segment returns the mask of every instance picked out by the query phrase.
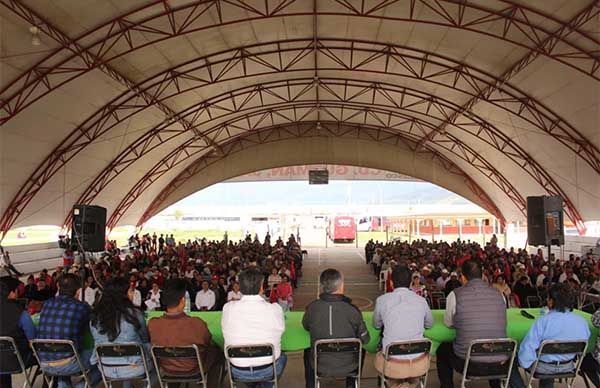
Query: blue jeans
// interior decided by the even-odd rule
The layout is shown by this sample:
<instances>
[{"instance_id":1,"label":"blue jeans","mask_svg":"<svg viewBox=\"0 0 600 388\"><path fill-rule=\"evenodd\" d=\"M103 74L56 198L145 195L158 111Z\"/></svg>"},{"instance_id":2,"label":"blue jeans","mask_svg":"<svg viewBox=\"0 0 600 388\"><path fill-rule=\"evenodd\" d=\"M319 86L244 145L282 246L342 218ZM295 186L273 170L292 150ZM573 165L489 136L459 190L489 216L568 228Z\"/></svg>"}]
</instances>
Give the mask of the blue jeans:
<instances>
[{"instance_id":1,"label":"blue jeans","mask_svg":"<svg viewBox=\"0 0 600 388\"><path fill-rule=\"evenodd\" d=\"M559 365L539 362L536 370L536 374L540 375L547 374L552 374L567 373L571 372L575 369L575 365L573 362L565 364ZM514 364L509 383L511 388L526 388L525 384L518 369L517 359ZM539 388L554 388L554 379L540 379L539 384Z\"/></svg>"},{"instance_id":2,"label":"blue jeans","mask_svg":"<svg viewBox=\"0 0 600 388\"><path fill-rule=\"evenodd\" d=\"M56 366L48 366L43 360L41 367L44 373L55 376L63 376L58 378L58 388L68 388L72 386L70 376L80 374L81 371L76 359L74 357L71 361L64 365ZM96 366L90 366L90 360L93 350L82 350L79 355L84 368L89 369L88 376L92 387L98 384L102 379L99 371ZM76 386L76 388L85 387L85 380L81 380Z\"/></svg>"},{"instance_id":3,"label":"blue jeans","mask_svg":"<svg viewBox=\"0 0 600 388\"><path fill-rule=\"evenodd\" d=\"M263 381L268 380L272 380L273 374L273 370L272 366L258 370L244 369L239 369L232 365L232 376L236 381L253 383L257 384L247 384L256 388L273 388L273 383ZM276 362L277 379L280 379L287 362L287 356L283 352Z\"/></svg>"}]
</instances>

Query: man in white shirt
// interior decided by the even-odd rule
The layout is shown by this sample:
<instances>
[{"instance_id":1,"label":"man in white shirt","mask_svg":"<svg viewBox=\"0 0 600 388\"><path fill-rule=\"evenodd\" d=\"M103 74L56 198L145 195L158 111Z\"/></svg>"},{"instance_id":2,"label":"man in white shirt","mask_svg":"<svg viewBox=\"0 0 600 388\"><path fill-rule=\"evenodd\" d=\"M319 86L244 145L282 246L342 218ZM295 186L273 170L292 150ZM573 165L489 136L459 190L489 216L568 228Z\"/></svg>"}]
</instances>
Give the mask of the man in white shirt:
<instances>
[{"instance_id":1,"label":"man in white shirt","mask_svg":"<svg viewBox=\"0 0 600 388\"><path fill-rule=\"evenodd\" d=\"M548 275L549 268L545 265L541 268L541 272L538 276L536 280L536 286L537 288L541 288L548 284L548 280L549 282Z\"/></svg>"},{"instance_id":2,"label":"man in white shirt","mask_svg":"<svg viewBox=\"0 0 600 388\"><path fill-rule=\"evenodd\" d=\"M439 289L443 291L444 290L447 283L450 279L448 270L444 268L441 273L441 276L437 278L436 283Z\"/></svg>"},{"instance_id":3,"label":"man in white shirt","mask_svg":"<svg viewBox=\"0 0 600 388\"><path fill-rule=\"evenodd\" d=\"M250 268L239 274L240 290L243 296L240 300L234 303L227 303L223 309L221 325L223 334L225 347L258 344L272 344L274 348L278 378L281 376L287 361L286 355L281 352L281 337L285 329L283 309L277 304L268 303L263 297L263 275L258 269ZM235 379L241 381L252 381L269 380L273 377L272 357L257 357L255 358L231 358L232 368L232 374ZM259 388L272 388L272 383L258 383Z\"/></svg>"},{"instance_id":4,"label":"man in white shirt","mask_svg":"<svg viewBox=\"0 0 600 388\"><path fill-rule=\"evenodd\" d=\"M209 289L209 283L205 279L202 283L202 289L196 295L195 302L196 308L200 311L207 311L211 310L214 306L216 301L216 297L214 292Z\"/></svg>"}]
</instances>

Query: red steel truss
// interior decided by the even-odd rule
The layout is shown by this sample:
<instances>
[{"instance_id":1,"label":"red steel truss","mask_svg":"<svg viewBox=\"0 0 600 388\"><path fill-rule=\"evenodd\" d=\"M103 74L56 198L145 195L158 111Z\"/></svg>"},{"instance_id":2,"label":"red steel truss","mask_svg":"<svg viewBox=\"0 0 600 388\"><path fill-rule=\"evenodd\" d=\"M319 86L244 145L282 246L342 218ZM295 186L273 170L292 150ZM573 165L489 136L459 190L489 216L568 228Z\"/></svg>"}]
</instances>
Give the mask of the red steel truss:
<instances>
[{"instance_id":1,"label":"red steel truss","mask_svg":"<svg viewBox=\"0 0 600 388\"><path fill-rule=\"evenodd\" d=\"M182 143L146 174L154 178L155 170L167 165L171 167L173 158L185 158L208 149L223 136L223 129L217 125L220 131L209 125L236 114L234 120L243 113L254 110L259 106L263 109L272 109L279 106L308 101L312 103L316 93L320 89L322 98L313 103L323 103L340 102L348 105L348 111L353 110L353 104L367 104L374 107L390 108L400 112L407 112L421 117L435 119L427 122L427 127L433 129L442 122L446 122L457 106L449 101L412 89L377 83L324 78L316 80L305 78L254 85L228 92L213 99L201 102L179 114L198 128L202 127L201 136L192 136ZM557 183L518 145L488 122L474 114L466 111L460 123L452 123L452 127L494 148L522 168L539 184L550 193L563 196L568 203L566 209L569 218L575 220L580 219L580 215ZM107 186L114 178L144 155L171 140L186 134L185 131L164 131L164 127L169 124L163 124L150 131L115 159L116 169L106 170L95 180L103 186L91 184L77 203L92 203L103 187ZM464 143L457 138L444 135L440 142L455 142L460 145ZM377 118L377 123L383 126L390 124L373 115L371 119ZM521 209L524 203L516 198L516 202ZM67 218L64 224L68 229L71 219ZM503 188L504 192L512 193L517 191ZM270 98L274 103L269 104L264 103ZM205 138L213 139L210 143L206 143ZM227 131L228 138L234 135Z\"/></svg>"},{"instance_id":2,"label":"red steel truss","mask_svg":"<svg viewBox=\"0 0 600 388\"><path fill-rule=\"evenodd\" d=\"M600 41L580 28L588 21L594 19L600 11L594 1L581 17L568 23L513 1L497 0L489 8L458 0L412 0L405 6L394 0L366 1L320 0L316 9L310 1L286 0L280 2L245 0L197 0L181 6L171 6L168 0L153 1L137 9L116 17L72 40L60 32L17 0L0 0L3 5L31 24L36 25L62 45L7 85L0 93L6 97L0 104L0 109L5 114L0 119L0 125L9 120L36 100L74 79L96 68L111 72L106 66L113 60L147 46L183 35L244 22L308 16L338 16L388 21L418 23L468 31L512 44L564 64L595 79L600 79L600 60L596 52L585 47L597 47Z\"/></svg>"},{"instance_id":3,"label":"red steel truss","mask_svg":"<svg viewBox=\"0 0 600 388\"><path fill-rule=\"evenodd\" d=\"M19 192L3 216L0 225L0 230L8 230L31 199L58 170L81 150L119 123L151 106L149 102L136 103L134 99L140 91L150 94L152 102L159 102L201 87L239 78L311 69L311 64L306 64L306 58L315 49L312 40L297 40L253 46L221 53L214 62L205 58L182 65L143 82L134 90L125 92L92 116L70 134L38 168ZM350 72L368 72L378 74L389 74L444 86L471 96L477 96L486 85L493 85L496 80L491 76L473 68L430 53L426 55L416 50L408 51L400 46L380 45L371 42L328 40L320 40L316 49L327 61L320 68ZM504 85L498 89L504 93L501 98L488 97L484 101L524 119L576 152L599 172L600 164L597 150L562 119L516 88ZM188 125L172 126L162 131L186 131L196 124L188 121ZM142 141L131 148L135 154L151 145ZM101 190L109 180L100 177L92 186ZM118 162L107 167L107 171L120 171L122 166ZM484 124L483 128L493 136L496 128ZM181 113L175 113L170 120L182 122ZM181 84L184 79L189 87L184 89ZM249 71L249 62L253 65L254 72ZM285 52L287 59L277 54ZM149 139L160 141L160 136ZM391 64L401 64L392 69ZM498 147L506 147L499 142Z\"/></svg>"},{"instance_id":4,"label":"red steel truss","mask_svg":"<svg viewBox=\"0 0 600 388\"><path fill-rule=\"evenodd\" d=\"M221 137L225 143L234 138L261 131L264 126L271 127L283 124L287 125L309 119L318 112L326 121L364 127L383 128L388 132L417 140L429 129L436 127L419 117L420 113L399 113L387 108L378 108L372 104L356 102L330 102L325 100L304 102L296 99L292 102L263 109L217 125L207 131L216 139ZM485 158L455 136L448 134L447 139L439 139L434 147L428 147L428 152L450 155L471 165L478 171L482 173L501 189L523 214L525 214L525 201L511 183ZM112 229L135 201L154 182L178 165L195 156L205 154L208 148L201 144L189 148L182 144L148 171L131 189L112 213L107 224L108 229ZM423 110L427 109L428 101L417 103L413 107L423 105Z\"/></svg>"},{"instance_id":5,"label":"red steel truss","mask_svg":"<svg viewBox=\"0 0 600 388\"><path fill-rule=\"evenodd\" d=\"M462 106L460 110L455 110L447 122L439 126L436 130L429 133L419 141L419 146L434 137L440 132L444 132L448 124L455 122L463 111L471 111L476 104L482 100L484 96L488 97L497 90L500 86L509 82L515 75L519 73L540 56L538 50L532 50L501 75L494 85L489 85L476 96L471 98ZM554 33L539 43L538 48L549 46L557 43L556 36L565 37L571 32L568 26L573 25L578 26L582 26L591 20L598 11L598 1L593 1L573 17L568 24L563 25Z\"/></svg>"},{"instance_id":6,"label":"red steel truss","mask_svg":"<svg viewBox=\"0 0 600 388\"><path fill-rule=\"evenodd\" d=\"M231 139L225 143L221 144L223 154L208 153L200 157L191 164L167 185L147 208L137 225L141 226L159 210L170 195L189 179L210 165L226 157L248 148L259 145L293 138L334 136L338 138L344 137L366 139L393 144L404 143L415 150L417 137L388 131L386 128L374 126L362 126L358 124L323 121L318 129L315 122L296 122L263 128L259 131L249 132L246 135ZM472 180L470 176L439 152L428 150L428 146L415 152L429 155L434 159L442 163L448 172L460 176L465 183L481 201L489 212L497 217L503 225L505 221L498 209L484 191ZM114 226L122 214L113 213L110 224ZM126 207L132 206L129 203Z\"/></svg>"}]
</instances>

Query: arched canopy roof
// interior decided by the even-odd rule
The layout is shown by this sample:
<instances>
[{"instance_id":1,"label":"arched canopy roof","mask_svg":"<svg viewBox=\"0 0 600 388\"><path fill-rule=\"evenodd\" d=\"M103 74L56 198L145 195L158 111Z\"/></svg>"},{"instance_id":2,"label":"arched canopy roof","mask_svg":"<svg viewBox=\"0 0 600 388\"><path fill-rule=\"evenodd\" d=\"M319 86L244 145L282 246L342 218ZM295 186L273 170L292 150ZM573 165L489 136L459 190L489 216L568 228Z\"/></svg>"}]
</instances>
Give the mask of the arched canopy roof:
<instances>
[{"instance_id":1,"label":"arched canopy roof","mask_svg":"<svg viewBox=\"0 0 600 388\"><path fill-rule=\"evenodd\" d=\"M397 171L436 183L466 197L506 221L525 219L525 198L530 195L562 195L567 217L583 231L583 221L600 219L599 37L600 9L597 1L571 0L536 2L509 0L342 0L173 0L121 2L63 0L52 5L24 0L0 0L0 22L3 28L0 88L0 184L0 236L10 228L36 224L70 224L69 210L75 202L107 206L110 226L142 223L158 211L204 186L253 170L301 163L342 163ZM32 45L31 27L36 26L42 46Z\"/></svg>"}]
</instances>

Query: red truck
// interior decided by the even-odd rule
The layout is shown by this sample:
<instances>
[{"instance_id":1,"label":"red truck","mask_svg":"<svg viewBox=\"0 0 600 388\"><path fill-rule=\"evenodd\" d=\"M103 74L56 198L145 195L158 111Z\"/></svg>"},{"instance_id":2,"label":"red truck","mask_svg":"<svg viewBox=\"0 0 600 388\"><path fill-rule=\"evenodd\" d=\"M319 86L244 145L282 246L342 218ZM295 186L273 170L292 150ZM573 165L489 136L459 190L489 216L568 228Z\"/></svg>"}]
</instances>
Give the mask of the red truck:
<instances>
[{"instance_id":1,"label":"red truck","mask_svg":"<svg viewBox=\"0 0 600 388\"><path fill-rule=\"evenodd\" d=\"M336 216L330 220L328 231L329 238L334 242L354 242L356 235L356 224L354 218L349 216Z\"/></svg>"}]
</instances>

